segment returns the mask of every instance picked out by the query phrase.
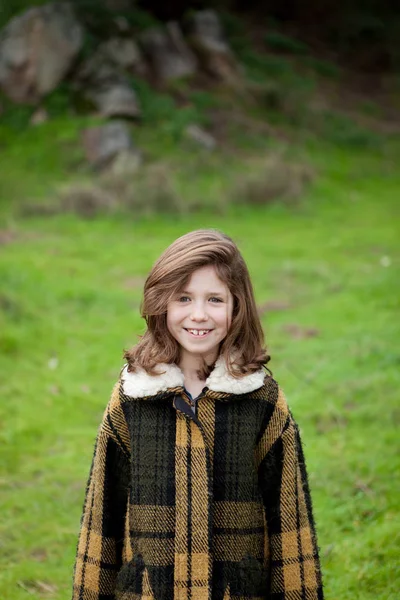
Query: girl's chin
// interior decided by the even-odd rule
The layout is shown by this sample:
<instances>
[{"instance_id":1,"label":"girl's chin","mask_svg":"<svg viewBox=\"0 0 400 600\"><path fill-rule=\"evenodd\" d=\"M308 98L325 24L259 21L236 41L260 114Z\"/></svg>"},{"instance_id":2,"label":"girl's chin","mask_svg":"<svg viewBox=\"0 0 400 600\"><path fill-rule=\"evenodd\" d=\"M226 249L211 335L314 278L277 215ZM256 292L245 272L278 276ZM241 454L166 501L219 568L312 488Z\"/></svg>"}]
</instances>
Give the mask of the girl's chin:
<instances>
[{"instance_id":1,"label":"girl's chin","mask_svg":"<svg viewBox=\"0 0 400 600\"><path fill-rule=\"evenodd\" d=\"M211 357L210 361L207 360L207 362L213 363L218 355L219 351L219 344L211 343L199 343L196 341L192 343L186 341L184 344L180 343L181 349L185 354L200 357L205 360L207 357Z\"/></svg>"}]
</instances>

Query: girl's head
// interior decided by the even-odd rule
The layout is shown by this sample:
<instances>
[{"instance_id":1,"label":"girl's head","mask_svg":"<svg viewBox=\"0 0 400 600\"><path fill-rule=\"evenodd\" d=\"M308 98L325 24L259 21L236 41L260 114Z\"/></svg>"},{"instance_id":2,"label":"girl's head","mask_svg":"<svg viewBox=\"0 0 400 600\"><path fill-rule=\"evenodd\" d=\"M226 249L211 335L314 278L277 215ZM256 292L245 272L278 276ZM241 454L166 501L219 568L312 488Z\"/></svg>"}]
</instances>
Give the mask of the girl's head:
<instances>
[{"instance_id":1,"label":"girl's head","mask_svg":"<svg viewBox=\"0 0 400 600\"><path fill-rule=\"evenodd\" d=\"M136 346L125 354L131 370L139 366L152 374L155 365L161 362L170 363L179 363L182 352L198 353L205 359L203 375L207 375L207 358L212 356L212 363L219 353L225 356L231 374L238 377L258 369L269 360L264 345L263 333L256 307L253 290L247 267L236 245L231 238L216 230L197 230L180 237L169 246L155 263L145 283L142 314L147 323L147 331Z\"/></svg>"}]
</instances>

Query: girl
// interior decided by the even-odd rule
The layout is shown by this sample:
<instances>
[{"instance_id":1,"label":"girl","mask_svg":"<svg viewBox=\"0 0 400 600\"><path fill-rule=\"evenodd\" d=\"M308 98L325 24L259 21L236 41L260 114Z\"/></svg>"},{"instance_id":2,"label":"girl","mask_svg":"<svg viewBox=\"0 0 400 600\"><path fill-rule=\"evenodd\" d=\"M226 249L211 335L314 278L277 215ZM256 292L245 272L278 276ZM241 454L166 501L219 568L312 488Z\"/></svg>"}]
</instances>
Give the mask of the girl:
<instances>
[{"instance_id":1,"label":"girl","mask_svg":"<svg viewBox=\"0 0 400 600\"><path fill-rule=\"evenodd\" d=\"M198 230L177 239L156 262L145 283L142 313L148 328L138 344L125 354L127 363L112 394L98 434L82 518L74 578L74 600L318 600L323 598L318 551L304 459L298 429L279 387L263 367L268 361L248 270L234 241L215 230Z\"/></svg>"}]
</instances>

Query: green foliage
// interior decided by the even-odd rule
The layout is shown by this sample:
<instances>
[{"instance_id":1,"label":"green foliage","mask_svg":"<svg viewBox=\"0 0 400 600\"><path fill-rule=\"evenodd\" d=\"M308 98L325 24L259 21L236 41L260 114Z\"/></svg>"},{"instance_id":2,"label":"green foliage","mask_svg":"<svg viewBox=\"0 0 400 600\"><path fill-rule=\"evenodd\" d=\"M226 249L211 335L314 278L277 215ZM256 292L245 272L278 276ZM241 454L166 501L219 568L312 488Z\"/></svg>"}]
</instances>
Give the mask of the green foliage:
<instances>
[{"instance_id":1,"label":"green foliage","mask_svg":"<svg viewBox=\"0 0 400 600\"><path fill-rule=\"evenodd\" d=\"M335 79L339 78L341 74L341 70L338 65L330 61L320 59L314 56L305 56L302 60L303 64L309 67L316 73L321 76L330 78Z\"/></svg>"},{"instance_id":2,"label":"green foliage","mask_svg":"<svg viewBox=\"0 0 400 600\"><path fill-rule=\"evenodd\" d=\"M265 80L265 78L274 78L281 79L294 73L293 67L289 60L283 57L266 54L261 54L253 50L250 45L248 46L239 53L239 58L246 68L250 78L256 80Z\"/></svg>"},{"instance_id":3,"label":"green foliage","mask_svg":"<svg viewBox=\"0 0 400 600\"><path fill-rule=\"evenodd\" d=\"M199 112L204 117L209 109L212 109L220 105L221 103L220 99L215 95L209 92L202 90L198 90L190 91L190 88L188 91L188 98L193 104Z\"/></svg>"},{"instance_id":4,"label":"green foliage","mask_svg":"<svg viewBox=\"0 0 400 600\"><path fill-rule=\"evenodd\" d=\"M142 114L142 119L144 124L156 123L173 118L176 112L176 104L171 95L155 91L146 81L132 77L132 84L136 91L143 111Z\"/></svg>"},{"instance_id":5,"label":"green foliage","mask_svg":"<svg viewBox=\"0 0 400 600\"><path fill-rule=\"evenodd\" d=\"M204 92L191 92L187 91L189 101L186 106L179 107L174 99L173 94L174 88L172 88L172 93L155 91L146 81L134 78L131 82L137 92L140 103L142 107L142 122L144 126L155 126L160 127L165 134L175 141L180 139L184 130L189 124L194 123L201 124L206 122L206 116L203 110L206 104L211 105L212 103L211 97ZM186 93L186 86L183 81L184 88Z\"/></svg>"},{"instance_id":6,"label":"green foliage","mask_svg":"<svg viewBox=\"0 0 400 600\"><path fill-rule=\"evenodd\" d=\"M308 46L303 42L294 38L288 36L278 31L270 31L265 34L264 40L267 46L273 50L280 52L285 52L293 54L304 54L308 52Z\"/></svg>"},{"instance_id":7,"label":"green foliage","mask_svg":"<svg viewBox=\"0 0 400 600\"><path fill-rule=\"evenodd\" d=\"M0 141L2 140L2 132L5 132L6 128L8 132L13 132L24 131L28 126L33 110L32 106L19 105L12 103L5 95L0 92L0 101L3 108L3 112L0 116Z\"/></svg>"},{"instance_id":8,"label":"green foliage","mask_svg":"<svg viewBox=\"0 0 400 600\"><path fill-rule=\"evenodd\" d=\"M247 37L246 28L243 19L231 12L220 10L219 14L224 32L226 36L230 41L234 38Z\"/></svg>"},{"instance_id":9,"label":"green foliage","mask_svg":"<svg viewBox=\"0 0 400 600\"><path fill-rule=\"evenodd\" d=\"M0 28L6 25L10 19L26 10L35 6L39 6L46 3L49 0L1 0L0 5Z\"/></svg>"},{"instance_id":10,"label":"green foliage","mask_svg":"<svg viewBox=\"0 0 400 600\"><path fill-rule=\"evenodd\" d=\"M106 4L97 0L75 0L75 9L80 18L87 26L92 35L98 38L105 38L110 37L113 33L118 32L118 28L116 20L116 16L122 16L130 28L135 32L140 32L159 23L149 12L133 6L131 9L117 12L107 8Z\"/></svg>"},{"instance_id":11,"label":"green foliage","mask_svg":"<svg viewBox=\"0 0 400 600\"><path fill-rule=\"evenodd\" d=\"M54 118L61 117L69 113L73 104L73 94L70 85L66 82L60 84L57 88L44 99L43 105L46 109L50 118Z\"/></svg>"},{"instance_id":12,"label":"green foliage","mask_svg":"<svg viewBox=\"0 0 400 600\"><path fill-rule=\"evenodd\" d=\"M341 56L360 64L365 68L370 69L382 68L394 71L398 71L400 64L399 36L400 32L400 17L398 12L387 5L376 3L370 3L366 6L355 2L350 4L326 23L322 30L322 37L326 39L328 44L336 50Z\"/></svg>"},{"instance_id":13,"label":"green foliage","mask_svg":"<svg viewBox=\"0 0 400 600\"><path fill-rule=\"evenodd\" d=\"M139 9L136 9L129 12L124 13L124 17L127 21L133 31L138 33L144 31L149 28L159 26L160 22L147 12Z\"/></svg>"},{"instance_id":14,"label":"green foliage","mask_svg":"<svg viewBox=\"0 0 400 600\"><path fill-rule=\"evenodd\" d=\"M314 131L328 141L343 147L344 146L356 148L377 148L382 147L383 140L378 134L360 126L352 119L345 115L337 112L327 111L314 118L313 127Z\"/></svg>"}]
</instances>

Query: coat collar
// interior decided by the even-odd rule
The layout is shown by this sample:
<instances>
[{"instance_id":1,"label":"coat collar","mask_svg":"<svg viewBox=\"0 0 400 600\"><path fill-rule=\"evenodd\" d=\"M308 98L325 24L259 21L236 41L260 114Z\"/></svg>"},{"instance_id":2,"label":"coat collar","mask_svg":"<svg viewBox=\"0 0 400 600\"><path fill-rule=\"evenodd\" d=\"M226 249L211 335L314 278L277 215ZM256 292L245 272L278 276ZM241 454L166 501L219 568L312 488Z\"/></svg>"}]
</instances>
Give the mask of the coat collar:
<instances>
[{"instance_id":1,"label":"coat collar","mask_svg":"<svg viewBox=\"0 0 400 600\"><path fill-rule=\"evenodd\" d=\"M138 369L132 373L127 371L127 366L124 367L121 374L124 395L134 398L138 398L152 396L167 392L177 388L183 388L184 384L184 375L180 368L175 364L169 364L161 363L155 368L160 374L153 376L149 375L144 369ZM262 387L264 382L265 374L264 370L262 369L241 378L234 378L229 372L225 361L223 357L219 357L212 372L206 381L205 386L212 391L236 395L250 393Z\"/></svg>"}]
</instances>

